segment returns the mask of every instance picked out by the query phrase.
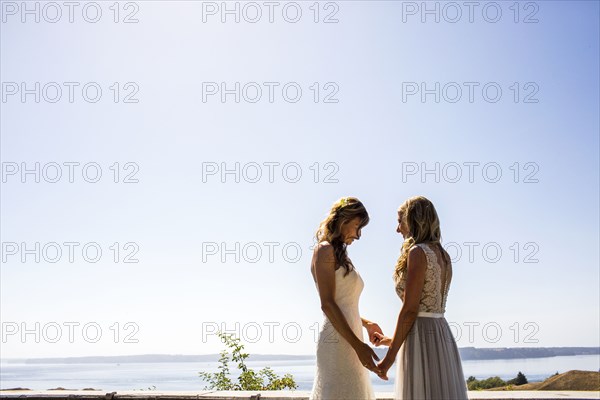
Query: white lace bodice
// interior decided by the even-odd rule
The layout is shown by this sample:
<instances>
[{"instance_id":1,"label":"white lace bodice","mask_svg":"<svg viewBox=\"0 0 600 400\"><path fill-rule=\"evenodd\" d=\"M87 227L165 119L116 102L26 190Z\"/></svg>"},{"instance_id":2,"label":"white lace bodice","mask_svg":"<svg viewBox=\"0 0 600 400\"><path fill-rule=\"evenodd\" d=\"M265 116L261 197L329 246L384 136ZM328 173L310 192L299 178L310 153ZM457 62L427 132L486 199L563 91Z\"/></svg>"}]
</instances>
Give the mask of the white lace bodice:
<instances>
[{"instance_id":1,"label":"white lace bodice","mask_svg":"<svg viewBox=\"0 0 600 400\"><path fill-rule=\"evenodd\" d=\"M427 261L427 265L425 281L419 307L419 312L424 311L424 312L441 313L445 312L447 298L452 277L452 267L451 263L448 264L445 278L442 277L442 267L441 263L438 259L436 253L430 248L431 244L425 243L420 243L415 245L422 248L426 255ZM406 270L399 278L395 278L396 292L404 302L404 294L406 286ZM445 279L445 288L441 287Z\"/></svg>"}]
</instances>

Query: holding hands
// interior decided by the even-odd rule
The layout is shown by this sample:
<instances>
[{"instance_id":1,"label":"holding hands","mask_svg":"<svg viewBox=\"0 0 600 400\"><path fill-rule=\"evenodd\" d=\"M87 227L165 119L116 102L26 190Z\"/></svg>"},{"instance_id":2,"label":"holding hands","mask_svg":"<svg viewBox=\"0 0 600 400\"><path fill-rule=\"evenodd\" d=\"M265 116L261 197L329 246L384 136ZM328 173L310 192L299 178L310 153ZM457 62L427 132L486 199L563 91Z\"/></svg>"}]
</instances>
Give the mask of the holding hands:
<instances>
[{"instance_id":1,"label":"holding hands","mask_svg":"<svg viewBox=\"0 0 600 400\"><path fill-rule=\"evenodd\" d=\"M380 371L376 374L383 380L388 380L387 373L389 369L390 369L394 362L394 359L389 357L386 355L382 361L380 361L377 365L377 369Z\"/></svg>"},{"instance_id":2,"label":"holding hands","mask_svg":"<svg viewBox=\"0 0 600 400\"><path fill-rule=\"evenodd\" d=\"M357 351L362 364L368 369L376 373L382 380L388 380L387 372L392 366L394 361L393 359L389 360L387 356L381 361L377 365L373 362L373 358L379 362L379 358L369 345L365 344L365 349L363 354ZM377 347L382 345L388 347L391 343L391 338L384 335L382 330L378 324L364 319L362 319L364 326L368 333L370 342Z\"/></svg>"}]
</instances>

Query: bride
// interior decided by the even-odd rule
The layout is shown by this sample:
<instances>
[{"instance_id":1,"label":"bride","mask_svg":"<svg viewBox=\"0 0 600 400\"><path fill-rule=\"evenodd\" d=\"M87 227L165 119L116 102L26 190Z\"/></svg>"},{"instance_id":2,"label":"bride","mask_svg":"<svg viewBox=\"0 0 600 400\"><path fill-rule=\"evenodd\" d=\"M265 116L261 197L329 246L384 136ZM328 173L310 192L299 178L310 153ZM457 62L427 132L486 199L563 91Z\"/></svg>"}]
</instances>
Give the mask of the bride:
<instances>
[{"instance_id":1,"label":"bride","mask_svg":"<svg viewBox=\"0 0 600 400\"><path fill-rule=\"evenodd\" d=\"M311 266L311 272L319 293L322 310L325 316L319 335L317 346L317 366L310 399L375 399L368 370L379 373L379 369L373 360L380 360L371 347L363 341L362 327L366 328L371 342L375 343L379 340L376 335L382 335L382 331L377 324L360 317L358 306L359 298L364 286L363 280L348 256L345 248L361 237L361 229L369 223L369 216L363 204L355 197L345 197L334 203L327 217L321 223L316 233L317 244L314 250Z\"/></svg>"}]
</instances>

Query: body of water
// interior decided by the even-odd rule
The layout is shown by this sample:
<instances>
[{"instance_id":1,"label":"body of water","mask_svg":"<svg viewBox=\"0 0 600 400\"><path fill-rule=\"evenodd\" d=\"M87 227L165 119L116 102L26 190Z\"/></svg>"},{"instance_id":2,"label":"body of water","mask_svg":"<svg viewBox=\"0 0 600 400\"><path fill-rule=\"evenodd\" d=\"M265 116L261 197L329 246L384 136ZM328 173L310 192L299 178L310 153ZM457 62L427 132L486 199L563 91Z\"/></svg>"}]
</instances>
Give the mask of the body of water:
<instances>
[{"instance_id":1,"label":"body of water","mask_svg":"<svg viewBox=\"0 0 600 400\"><path fill-rule=\"evenodd\" d=\"M0 366L0 389L19 387L42 390L58 387L70 389L81 389L89 387L107 391L130 390L146 390L155 386L157 390L202 390L206 384L197 376L200 371L217 372L218 362L209 362L146 363L44 364L17 364L2 362ZM587 355L585 356L566 356L542 358L481 361L477 360L463 361L465 379L472 375L481 380L492 376L498 376L505 380L514 378L520 370L530 382L541 381L557 372L562 373L574 369L600 371L600 355ZM298 390L311 390L315 367L315 358L304 360L280 360L248 362L248 366L256 370L270 365L277 374L292 373L299 386ZM384 382L374 375L372 379L375 391L388 392L393 391L395 366L387 373L391 380Z\"/></svg>"}]
</instances>

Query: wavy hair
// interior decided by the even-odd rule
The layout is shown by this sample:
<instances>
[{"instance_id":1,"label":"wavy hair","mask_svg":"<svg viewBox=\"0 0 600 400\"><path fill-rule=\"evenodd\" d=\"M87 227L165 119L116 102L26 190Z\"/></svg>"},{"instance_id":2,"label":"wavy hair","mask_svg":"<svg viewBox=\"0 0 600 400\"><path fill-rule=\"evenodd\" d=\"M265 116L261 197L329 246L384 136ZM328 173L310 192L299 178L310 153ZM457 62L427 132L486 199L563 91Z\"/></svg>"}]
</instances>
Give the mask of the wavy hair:
<instances>
[{"instance_id":1,"label":"wavy hair","mask_svg":"<svg viewBox=\"0 0 600 400\"><path fill-rule=\"evenodd\" d=\"M343 197L333 204L328 215L320 224L316 232L315 237L318 244L326 240L333 246L336 265L343 266L346 270L345 276L349 274L354 268L352 263L347 254L347 246L341 235L342 225L347 222L355 218L360 218L359 229L367 225L369 221L369 216L363 204L356 197Z\"/></svg>"},{"instance_id":2,"label":"wavy hair","mask_svg":"<svg viewBox=\"0 0 600 400\"><path fill-rule=\"evenodd\" d=\"M405 273L407 266L408 253L411 247L419 243L430 243L437 244L446 263L449 264L450 258L448 254L442 247L441 242L442 238L439 219L434 206L431 201L422 196L416 196L408 199L399 207L398 212L405 222L408 229L408 237L404 240L400 254L395 267L395 277L398 278Z\"/></svg>"}]
</instances>

